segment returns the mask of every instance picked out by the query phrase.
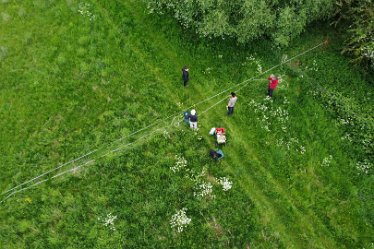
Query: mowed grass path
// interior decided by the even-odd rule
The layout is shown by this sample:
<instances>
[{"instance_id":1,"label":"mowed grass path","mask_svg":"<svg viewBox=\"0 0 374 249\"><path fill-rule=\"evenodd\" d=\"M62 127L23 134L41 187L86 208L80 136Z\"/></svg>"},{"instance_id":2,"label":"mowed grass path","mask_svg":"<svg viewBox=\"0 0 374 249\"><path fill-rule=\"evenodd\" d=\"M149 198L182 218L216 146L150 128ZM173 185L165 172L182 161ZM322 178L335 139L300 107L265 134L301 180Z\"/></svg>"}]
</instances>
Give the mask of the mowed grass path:
<instances>
[{"instance_id":1,"label":"mowed grass path","mask_svg":"<svg viewBox=\"0 0 374 249\"><path fill-rule=\"evenodd\" d=\"M110 147L108 143L148 125L157 118L163 118L197 102L258 74L256 65L248 59L252 54L265 69L279 63L283 54L294 55L322 41L323 35L308 36L308 42L297 41L290 51L273 51L266 42L249 48L236 49L227 43L207 44L183 34L171 18L147 15L144 6L136 1L89 1L87 9L96 18L78 14L79 4L74 1L59 3L36 1L32 3L3 3L3 27L0 44L8 50L1 59L1 111L1 152L1 189L6 189L94 148L100 148L98 155L104 154ZM204 139L196 146L193 140L174 141L176 150L191 156L194 152L187 149L197 147L200 154L213 146L212 138L206 135L211 126L222 126L228 129L229 143L224 149L226 157L218 166L209 162L210 171L230 175L235 187L243 193L241 200L234 194L225 211L240 214L239 218L228 222L224 232L216 233L217 240L207 240L205 245L200 244L209 229L203 231L195 242L182 242L194 238L195 234L165 238L154 230L149 242L157 238L161 247L244 247L250 245L254 248L352 248L369 245L373 230L366 218L352 174L357 174L350 164L349 150L340 139L341 133L324 110L307 92L309 88L298 76L288 76L286 66L276 70L290 82L289 87L279 89L272 105L279 106L289 111L288 133L282 134L279 126L270 132L266 132L250 104L251 99L262 104L267 82L254 81L239 92L239 101L235 115L229 118L224 115L226 101L200 116L200 132ZM74 180L39 186L9 200L1 206L1 214L10 218L3 220L4 228L1 239L8 248L16 248L17 232L21 233L18 246L24 247L34 227L41 231L36 234L46 239L41 245L59 248L52 233L47 228L57 229L56 235L68 236L67 229L59 229L53 222L44 228L28 225L33 213L27 206L30 198L35 200L32 206L44 210L59 205L46 197L52 192L64 191L61 197L78 191L75 200L77 209L88 210L91 204L94 210L101 210L100 203L108 209L122 210L118 203L105 201L101 191L89 185L129 189L137 193L143 183L109 181L113 171L106 162L84 173L84 182ZM169 147L155 144L139 149L139 153L145 152L138 160L141 168L150 169L145 165L152 164L156 169L161 166ZM305 146L305 154L276 145L280 137L286 139L291 137L299 139L298 146ZM254 219L253 227L243 228L251 231L251 237L240 237L241 233L227 234L246 219L245 215ZM328 56L342 59L335 51L322 48L300 59L308 63L313 59ZM119 249L124 243L120 233L113 236L100 234L107 243L86 243L97 247L110 245L111 239ZM133 197L145 207L130 202L134 207L130 212L143 212L147 207L145 200L161 194L155 190L154 195ZM191 72L190 86L183 89L179 70L185 64L189 65ZM156 176L161 173L154 170L141 172L147 177L156 179L153 186L167 189L167 185ZM23 218L13 233L4 231L13 222L17 223L17 207L30 215ZM135 233L127 246L151 247L143 236L140 240ZM221 99L224 95L196 107L197 111L203 111ZM152 214L161 215L156 220L168 227L168 217L153 210ZM322 160L332 154L334 159L329 167L321 167ZM142 170L120 163L116 170L138 171ZM160 207L166 205L162 200L171 201L168 212L173 213L173 200L162 199L154 201ZM253 213L242 212L245 205L251 206L252 201L254 205ZM159 126L167 126L170 122L160 122ZM74 219L68 221L68 227L73 226ZM177 185L171 188L180 193ZM207 164L197 160L196 164Z\"/></svg>"}]
</instances>

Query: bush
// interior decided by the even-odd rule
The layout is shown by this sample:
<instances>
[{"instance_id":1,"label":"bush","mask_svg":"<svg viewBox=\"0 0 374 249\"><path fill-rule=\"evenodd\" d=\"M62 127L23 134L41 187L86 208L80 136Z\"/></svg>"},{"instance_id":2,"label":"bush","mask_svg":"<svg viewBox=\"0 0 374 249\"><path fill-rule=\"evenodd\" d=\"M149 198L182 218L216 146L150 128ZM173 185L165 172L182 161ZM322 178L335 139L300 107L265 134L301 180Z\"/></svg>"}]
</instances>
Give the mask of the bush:
<instances>
[{"instance_id":1,"label":"bush","mask_svg":"<svg viewBox=\"0 0 374 249\"><path fill-rule=\"evenodd\" d=\"M361 64L368 68L374 69L374 2L371 0L338 0L336 3L337 6L336 11L336 18L333 24L339 25L347 30L348 37L345 42L345 47L343 52L353 56L353 61Z\"/></svg>"}]
</instances>

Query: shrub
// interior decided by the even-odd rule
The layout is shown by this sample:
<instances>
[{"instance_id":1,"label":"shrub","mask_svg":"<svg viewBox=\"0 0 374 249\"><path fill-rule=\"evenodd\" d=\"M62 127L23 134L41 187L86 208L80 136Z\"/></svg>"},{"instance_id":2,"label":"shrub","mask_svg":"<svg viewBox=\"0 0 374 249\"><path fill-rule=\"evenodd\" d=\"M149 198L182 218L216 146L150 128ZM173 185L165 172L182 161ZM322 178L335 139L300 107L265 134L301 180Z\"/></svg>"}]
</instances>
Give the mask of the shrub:
<instances>
[{"instance_id":1,"label":"shrub","mask_svg":"<svg viewBox=\"0 0 374 249\"><path fill-rule=\"evenodd\" d=\"M374 2L371 0L338 0L336 3L337 6L336 11L336 17L333 24L342 26L343 28L347 29L347 34L348 36L345 42L345 46L343 52L353 56L353 61L361 64L368 68L374 69Z\"/></svg>"}]
</instances>

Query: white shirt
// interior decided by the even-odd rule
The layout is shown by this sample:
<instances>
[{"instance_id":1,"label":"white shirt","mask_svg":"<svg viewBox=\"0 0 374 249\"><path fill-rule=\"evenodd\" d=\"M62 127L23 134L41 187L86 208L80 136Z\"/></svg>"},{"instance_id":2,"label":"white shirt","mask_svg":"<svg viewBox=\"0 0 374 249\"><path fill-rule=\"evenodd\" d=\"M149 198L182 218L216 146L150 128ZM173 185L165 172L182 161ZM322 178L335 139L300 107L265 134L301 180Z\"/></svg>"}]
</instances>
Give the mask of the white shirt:
<instances>
[{"instance_id":1,"label":"white shirt","mask_svg":"<svg viewBox=\"0 0 374 249\"><path fill-rule=\"evenodd\" d=\"M234 105L235 105L237 101L237 97L235 96L236 97L231 97L228 103L228 107L234 107Z\"/></svg>"}]
</instances>

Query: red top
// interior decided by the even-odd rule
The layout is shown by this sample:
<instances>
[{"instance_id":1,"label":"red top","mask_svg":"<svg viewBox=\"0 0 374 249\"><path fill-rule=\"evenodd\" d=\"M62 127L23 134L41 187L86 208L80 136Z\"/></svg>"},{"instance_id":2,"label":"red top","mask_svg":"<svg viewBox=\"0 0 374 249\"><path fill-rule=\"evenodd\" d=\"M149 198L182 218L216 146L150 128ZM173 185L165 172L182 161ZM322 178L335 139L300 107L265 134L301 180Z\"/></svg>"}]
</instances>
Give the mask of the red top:
<instances>
[{"instance_id":1,"label":"red top","mask_svg":"<svg viewBox=\"0 0 374 249\"><path fill-rule=\"evenodd\" d=\"M273 90L277 87L278 83L278 79L269 77L268 79L269 81L269 88Z\"/></svg>"},{"instance_id":2,"label":"red top","mask_svg":"<svg viewBox=\"0 0 374 249\"><path fill-rule=\"evenodd\" d=\"M216 128L216 134L225 134L225 129L223 128Z\"/></svg>"}]
</instances>

